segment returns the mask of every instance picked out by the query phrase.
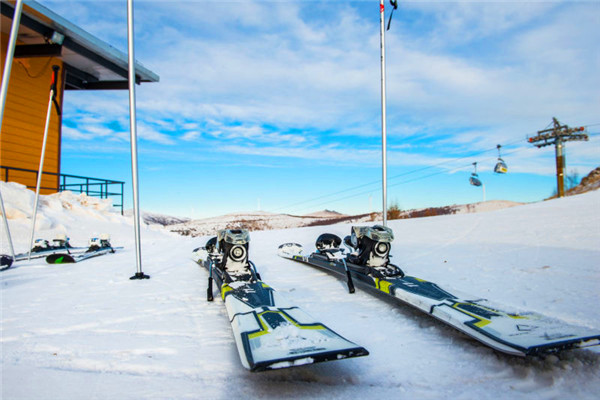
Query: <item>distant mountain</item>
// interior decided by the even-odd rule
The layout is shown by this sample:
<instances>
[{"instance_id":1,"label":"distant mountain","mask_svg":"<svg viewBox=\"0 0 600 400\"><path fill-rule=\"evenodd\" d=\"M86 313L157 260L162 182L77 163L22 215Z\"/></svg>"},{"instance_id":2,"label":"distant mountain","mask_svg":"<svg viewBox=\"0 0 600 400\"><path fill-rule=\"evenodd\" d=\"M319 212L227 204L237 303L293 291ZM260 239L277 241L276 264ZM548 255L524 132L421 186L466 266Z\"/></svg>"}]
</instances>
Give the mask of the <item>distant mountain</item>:
<instances>
[{"instance_id":1,"label":"distant mountain","mask_svg":"<svg viewBox=\"0 0 600 400\"><path fill-rule=\"evenodd\" d=\"M190 218L181 217L177 217L161 214L141 211L141 217L144 223L151 225L158 225L167 226L184 223L190 221ZM124 216L133 216L133 209L129 209L124 212Z\"/></svg>"},{"instance_id":2,"label":"distant mountain","mask_svg":"<svg viewBox=\"0 0 600 400\"><path fill-rule=\"evenodd\" d=\"M201 236L216 235L217 230L226 229L238 229L243 228L251 231L262 230L285 229L309 226L330 225L340 223L370 224L381 220L381 213L369 213L357 215L346 215L332 210L325 210L301 216L286 214L279 214L261 211L233 213L215 217L184 221L180 223L168 224L167 229L185 236ZM524 203L495 200L491 201L462 205L457 205L401 211L396 219L416 218L440 215L472 213L490 211L517 206Z\"/></svg>"},{"instance_id":3,"label":"distant mountain","mask_svg":"<svg viewBox=\"0 0 600 400\"><path fill-rule=\"evenodd\" d=\"M305 215L305 217L328 218L336 218L345 216L345 215L335 211L329 210L321 210L323 211L314 212L310 214Z\"/></svg>"},{"instance_id":4,"label":"distant mountain","mask_svg":"<svg viewBox=\"0 0 600 400\"><path fill-rule=\"evenodd\" d=\"M568 196L587 192L600 189L600 167L593 170L585 177L581 181L578 185L567 191L566 195Z\"/></svg>"},{"instance_id":5,"label":"distant mountain","mask_svg":"<svg viewBox=\"0 0 600 400\"><path fill-rule=\"evenodd\" d=\"M285 229L299 227L337 223L340 218L347 222L360 222L358 217L344 215L334 211L323 210L323 211L301 216L286 214L279 214L262 211L249 212L243 213L233 213L209 218L192 220L178 224L168 226L168 230L187 236L198 236L215 235L218 230L225 229L236 229L243 228L251 231L260 230Z\"/></svg>"}]
</instances>

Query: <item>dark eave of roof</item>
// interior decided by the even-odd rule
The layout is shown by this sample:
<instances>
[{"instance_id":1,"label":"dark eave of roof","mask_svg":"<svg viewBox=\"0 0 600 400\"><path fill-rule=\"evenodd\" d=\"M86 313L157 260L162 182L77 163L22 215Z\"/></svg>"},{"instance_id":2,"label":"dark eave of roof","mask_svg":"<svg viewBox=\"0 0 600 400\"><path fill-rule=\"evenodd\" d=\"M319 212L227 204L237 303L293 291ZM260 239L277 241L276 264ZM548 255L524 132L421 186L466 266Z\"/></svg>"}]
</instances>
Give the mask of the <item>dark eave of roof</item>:
<instances>
[{"instance_id":1,"label":"dark eave of roof","mask_svg":"<svg viewBox=\"0 0 600 400\"><path fill-rule=\"evenodd\" d=\"M25 1L21 17L18 39L18 44L15 49L15 58L24 57L57 57L63 61L66 72L66 89L75 90L93 90L128 89L128 58L126 54L81 29L35 1ZM1 0L2 32L8 34L14 13L14 5L5 0ZM159 76L136 61L135 67L136 75L136 83L149 82L159 82ZM54 32L60 33L64 38L62 45L49 43Z\"/></svg>"}]
</instances>

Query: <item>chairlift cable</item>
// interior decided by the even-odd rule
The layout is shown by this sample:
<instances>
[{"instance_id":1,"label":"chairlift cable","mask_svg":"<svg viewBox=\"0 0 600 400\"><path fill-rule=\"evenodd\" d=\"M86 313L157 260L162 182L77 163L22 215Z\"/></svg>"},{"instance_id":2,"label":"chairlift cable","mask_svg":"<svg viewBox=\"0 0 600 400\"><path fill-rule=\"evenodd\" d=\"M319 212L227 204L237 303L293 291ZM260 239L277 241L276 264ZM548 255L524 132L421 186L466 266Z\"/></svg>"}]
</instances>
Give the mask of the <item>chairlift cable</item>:
<instances>
[{"instance_id":1,"label":"chairlift cable","mask_svg":"<svg viewBox=\"0 0 600 400\"><path fill-rule=\"evenodd\" d=\"M473 163L458 166L450 170L443 170L432 173L427 175L421 176L387 185L388 187L392 187L414 182L432 177L438 175L450 173L451 174L458 171L471 167ZM351 198L356 197L373 192L373 188L365 191L334 199L311 206L311 207L315 207L345 200ZM400 175L405 175L404 176L415 172L419 172L433 167L435 166L429 166L416 170L410 171ZM513 154L530 149L528 148L524 148L515 150L505 153L507 155ZM496 157L488 157L483 160L490 160ZM307 208L297 208L298 210ZM466 156L461 158L467 158ZM395 177L399 177L399 174Z\"/></svg>"}]
</instances>

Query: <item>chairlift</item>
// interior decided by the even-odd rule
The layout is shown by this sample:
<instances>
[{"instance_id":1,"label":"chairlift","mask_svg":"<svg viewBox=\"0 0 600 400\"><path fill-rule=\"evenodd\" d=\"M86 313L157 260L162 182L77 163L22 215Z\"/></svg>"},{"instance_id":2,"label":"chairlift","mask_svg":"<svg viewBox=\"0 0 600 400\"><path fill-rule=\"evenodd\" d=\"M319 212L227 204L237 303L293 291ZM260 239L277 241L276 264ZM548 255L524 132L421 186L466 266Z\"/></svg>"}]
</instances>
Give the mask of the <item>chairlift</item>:
<instances>
[{"instance_id":1,"label":"chairlift","mask_svg":"<svg viewBox=\"0 0 600 400\"><path fill-rule=\"evenodd\" d=\"M495 164L494 172L496 173L503 174L507 173L507 166L503 159L502 160L500 151L501 145L497 144L498 154L498 161L496 165Z\"/></svg>"},{"instance_id":2,"label":"chairlift","mask_svg":"<svg viewBox=\"0 0 600 400\"><path fill-rule=\"evenodd\" d=\"M482 183L479 178L477 172L477 163L475 162L473 163L474 169L474 171L469 179L470 184L477 187L482 186Z\"/></svg>"}]
</instances>

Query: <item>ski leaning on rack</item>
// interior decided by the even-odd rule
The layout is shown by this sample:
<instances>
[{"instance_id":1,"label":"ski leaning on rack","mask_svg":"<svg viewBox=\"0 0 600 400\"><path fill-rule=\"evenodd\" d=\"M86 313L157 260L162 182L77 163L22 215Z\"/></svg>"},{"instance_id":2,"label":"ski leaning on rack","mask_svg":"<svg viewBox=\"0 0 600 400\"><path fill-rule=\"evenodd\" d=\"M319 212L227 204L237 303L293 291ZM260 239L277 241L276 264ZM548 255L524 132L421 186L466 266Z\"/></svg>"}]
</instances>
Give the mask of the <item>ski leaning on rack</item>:
<instances>
[{"instance_id":1,"label":"ski leaning on rack","mask_svg":"<svg viewBox=\"0 0 600 400\"><path fill-rule=\"evenodd\" d=\"M508 312L484 299L451 293L434 283L410 276L406 276L401 269L390 263L389 256L393 234L390 228L377 225L373 227L352 227L351 235L344 238L344 244L350 249L348 253L340 245L342 241L338 236L331 234L323 234L317 239L315 252L307 256L302 254L303 250L301 244L287 243L280 246L278 254L282 257L323 269L346 279L349 291L353 293L355 284L372 292L385 293L432 316L496 350L513 355L525 356L591 346L600 345L600 331L568 324L562 321L531 312Z\"/></svg>"},{"instance_id":2,"label":"ski leaning on rack","mask_svg":"<svg viewBox=\"0 0 600 400\"><path fill-rule=\"evenodd\" d=\"M13 262L22 260L42 258L57 253L66 253L70 255L81 253L86 251L87 247L72 247L69 242L69 238L65 235L58 235L51 243L47 240L43 239L36 239L31 250L31 256L28 252L15 255L15 259L14 261L10 255L0 255L0 271L7 269L11 266Z\"/></svg>"},{"instance_id":3,"label":"ski leaning on rack","mask_svg":"<svg viewBox=\"0 0 600 400\"><path fill-rule=\"evenodd\" d=\"M218 232L218 236L209 240L205 247L194 249L194 260L209 271L207 299L213 301L213 279L219 288L228 313L240 358L243 366L251 371L262 371L368 355L367 350L342 337L295 306L291 305L274 290L262 281L254 265L248 258L249 233L244 230L223 230Z\"/></svg>"},{"instance_id":4,"label":"ski leaning on rack","mask_svg":"<svg viewBox=\"0 0 600 400\"><path fill-rule=\"evenodd\" d=\"M75 254L63 253L57 253L51 254L46 257L46 262L50 264L57 264L76 263L91 258L111 253L114 253L116 248L112 247L110 243L110 239L108 235L102 235L99 237L90 238L88 249L83 252Z\"/></svg>"}]
</instances>

